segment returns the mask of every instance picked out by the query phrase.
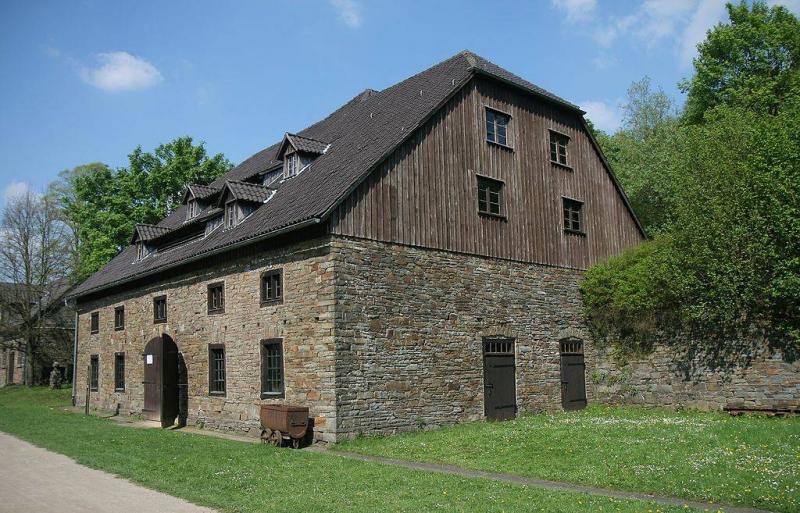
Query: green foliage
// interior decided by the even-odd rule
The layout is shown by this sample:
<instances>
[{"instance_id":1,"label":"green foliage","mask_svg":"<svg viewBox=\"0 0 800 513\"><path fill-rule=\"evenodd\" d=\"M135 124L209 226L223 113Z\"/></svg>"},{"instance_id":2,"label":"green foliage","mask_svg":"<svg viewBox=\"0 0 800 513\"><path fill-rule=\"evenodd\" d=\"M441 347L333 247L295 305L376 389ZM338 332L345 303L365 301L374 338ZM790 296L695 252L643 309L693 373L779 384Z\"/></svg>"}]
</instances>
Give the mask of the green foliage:
<instances>
[{"instance_id":1,"label":"green foliage","mask_svg":"<svg viewBox=\"0 0 800 513\"><path fill-rule=\"evenodd\" d=\"M114 170L101 163L86 164L61 173L59 182L52 188L77 236L78 254L78 279L84 279L99 269L127 245L137 223L156 223L180 205L181 195L187 183L208 184L231 168L231 163L220 154L209 158L203 144L194 145L190 137L183 137L159 146L151 154L138 147L129 155L129 167Z\"/></svg>"},{"instance_id":2,"label":"green foliage","mask_svg":"<svg viewBox=\"0 0 800 513\"><path fill-rule=\"evenodd\" d=\"M720 106L707 113L705 124L679 128L667 173L676 179L674 214L666 232L651 241L588 271L582 287L588 318L596 334L630 349L642 348L664 334L690 356L701 353L709 364L741 363L752 355L763 340L773 349L782 349L786 358L794 358L800 345L800 101L784 105L777 116Z\"/></svg>"},{"instance_id":3,"label":"green foliage","mask_svg":"<svg viewBox=\"0 0 800 513\"><path fill-rule=\"evenodd\" d=\"M680 124L675 117L663 116L664 102L640 85L629 90L628 122L624 130L601 141L653 240L589 270L582 287L589 324L599 337L611 341L622 352L646 348L658 339L674 344L684 355L688 373L693 362L712 367L745 364L765 345L772 350L781 350L785 359L796 359L800 348L800 86L798 63L800 23L784 8L755 4L728 5L731 23L716 26L699 46L695 77L685 84L690 96Z\"/></svg>"},{"instance_id":4,"label":"green foliage","mask_svg":"<svg viewBox=\"0 0 800 513\"><path fill-rule=\"evenodd\" d=\"M720 24L710 31L706 40L698 45L698 55L694 62L695 74L691 79L682 83L682 89L688 93L685 117L689 123L701 123L706 112L718 105L725 105L759 112L776 114L783 103L800 94L800 21L783 6L768 7L763 1L756 1L750 6L742 0L738 5L727 4L730 24Z\"/></svg>"}]
</instances>

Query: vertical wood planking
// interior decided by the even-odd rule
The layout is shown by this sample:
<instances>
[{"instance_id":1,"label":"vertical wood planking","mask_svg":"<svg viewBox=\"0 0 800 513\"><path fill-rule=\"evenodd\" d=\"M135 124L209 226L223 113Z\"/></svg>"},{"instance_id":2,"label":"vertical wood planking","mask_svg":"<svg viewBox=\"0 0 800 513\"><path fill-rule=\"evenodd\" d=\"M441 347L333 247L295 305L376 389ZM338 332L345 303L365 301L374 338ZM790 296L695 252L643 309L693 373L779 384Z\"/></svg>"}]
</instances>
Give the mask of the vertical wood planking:
<instances>
[{"instance_id":1,"label":"vertical wood planking","mask_svg":"<svg viewBox=\"0 0 800 513\"><path fill-rule=\"evenodd\" d=\"M568 267L585 268L641 241L642 237L576 115L500 83L482 78L471 81L372 174L331 216L328 227L332 233L448 250ZM477 213L476 173L505 181L506 220L483 216ZM485 109L486 105L510 114L509 140L513 150L485 142ZM584 201L585 236L568 234L563 231L562 196ZM572 171L549 162L549 129L566 134L570 137L568 160Z\"/></svg>"}]
</instances>

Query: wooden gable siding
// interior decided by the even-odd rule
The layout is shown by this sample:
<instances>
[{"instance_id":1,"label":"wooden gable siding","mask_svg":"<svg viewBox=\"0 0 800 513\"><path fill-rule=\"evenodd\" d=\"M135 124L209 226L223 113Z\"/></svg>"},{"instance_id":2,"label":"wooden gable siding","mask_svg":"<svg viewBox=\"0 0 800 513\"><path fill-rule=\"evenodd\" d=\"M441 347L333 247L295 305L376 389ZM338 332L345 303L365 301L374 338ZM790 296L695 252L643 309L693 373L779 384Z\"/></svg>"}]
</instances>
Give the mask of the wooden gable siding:
<instances>
[{"instance_id":1,"label":"wooden gable siding","mask_svg":"<svg viewBox=\"0 0 800 513\"><path fill-rule=\"evenodd\" d=\"M377 240L566 267L585 268L644 239L577 117L496 81L478 77L468 84L361 184L331 215L328 226L331 233ZM479 215L477 211L477 174L505 181L506 219ZM510 114L509 139L510 149L486 142L485 107L490 107ZM584 201L585 236L565 233L563 229L562 196ZM568 161L573 171L551 164L549 157L549 132L550 128L570 136Z\"/></svg>"}]
</instances>

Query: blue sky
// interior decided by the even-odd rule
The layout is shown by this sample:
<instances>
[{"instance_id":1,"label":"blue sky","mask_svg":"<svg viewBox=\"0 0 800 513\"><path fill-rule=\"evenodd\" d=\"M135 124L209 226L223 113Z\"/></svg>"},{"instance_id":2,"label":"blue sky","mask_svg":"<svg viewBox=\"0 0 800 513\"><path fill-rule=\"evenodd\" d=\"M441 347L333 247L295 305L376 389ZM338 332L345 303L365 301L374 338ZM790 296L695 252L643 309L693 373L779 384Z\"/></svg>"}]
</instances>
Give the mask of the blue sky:
<instances>
[{"instance_id":1,"label":"blue sky","mask_svg":"<svg viewBox=\"0 0 800 513\"><path fill-rule=\"evenodd\" d=\"M677 82L690 74L694 46L710 27L725 17L723 0L550 0L514 2L339 0L119 2L85 1L4 1L0 8L0 200L27 187L41 189L63 169L96 160L120 167L137 144L147 150L181 135L190 135L237 163L279 139L285 131L296 131L321 118L365 88L381 89L467 48L583 107L597 126L612 132L620 123L619 105L629 84L646 75L681 103ZM800 0L786 0L783 4L800 13Z\"/></svg>"}]
</instances>

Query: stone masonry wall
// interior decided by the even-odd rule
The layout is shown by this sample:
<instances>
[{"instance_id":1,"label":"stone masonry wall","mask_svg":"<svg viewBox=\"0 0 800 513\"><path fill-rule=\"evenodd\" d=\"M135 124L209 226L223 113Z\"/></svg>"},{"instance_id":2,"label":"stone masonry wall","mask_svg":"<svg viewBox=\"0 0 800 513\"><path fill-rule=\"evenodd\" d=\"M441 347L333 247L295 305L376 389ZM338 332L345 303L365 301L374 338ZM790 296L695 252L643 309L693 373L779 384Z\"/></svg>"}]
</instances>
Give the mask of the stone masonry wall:
<instances>
[{"instance_id":1,"label":"stone masonry wall","mask_svg":"<svg viewBox=\"0 0 800 513\"><path fill-rule=\"evenodd\" d=\"M125 414L141 413L143 405L143 350L149 340L164 333L172 337L185 359L188 375L188 410L190 423L197 422L211 428L243 430L256 434L259 430L259 406L269 401L260 399L260 339L282 337L284 346L285 398L270 401L309 405L315 424L315 436L320 439L330 439L335 425L334 382L333 282L327 237L277 249L263 248L242 257L88 303L79 304L79 349L77 375L79 405L83 404L90 354L100 354L99 392L91 394L91 406L108 410L119 408ZM225 344L227 383L226 397L208 396L208 344ZM261 272L275 268L283 268L284 298L282 305L260 306L259 285ZM210 315L207 310L207 285L222 280L225 284L225 312ZM126 352L126 391L114 392L114 352ZM167 324L153 324L153 297L167 295ZM125 330L114 331L114 306L125 305ZM98 334L90 334L90 313L100 312L100 329Z\"/></svg>"},{"instance_id":2,"label":"stone masonry wall","mask_svg":"<svg viewBox=\"0 0 800 513\"><path fill-rule=\"evenodd\" d=\"M587 393L592 401L615 404L638 404L651 406L684 407L703 409L721 409L725 407L744 408L789 408L800 409L800 361L789 363L783 361L780 354L755 358L751 366L727 372L695 372L688 380L676 365L676 360L665 347L660 347L652 355L624 363L617 362L608 351L599 350L595 353L592 372L587 374Z\"/></svg>"},{"instance_id":3,"label":"stone masonry wall","mask_svg":"<svg viewBox=\"0 0 800 513\"><path fill-rule=\"evenodd\" d=\"M578 298L579 271L362 240L338 238L332 242L331 256L334 262L336 285L336 374L338 438L349 438L361 433L386 433L480 419L484 417L482 336L507 336L516 338L517 403L520 413L561 407L559 340L569 335L584 338Z\"/></svg>"},{"instance_id":4,"label":"stone masonry wall","mask_svg":"<svg viewBox=\"0 0 800 513\"><path fill-rule=\"evenodd\" d=\"M484 418L482 336L515 337L517 403L520 412L561 409L559 340L570 335L584 340L588 403L639 404L648 406L717 409L724 407L800 407L800 363L781 362L780 356L757 359L750 368L728 375L706 372L686 381L675 365L676 360L664 347L648 358L620 367L606 350L598 347L588 338L581 314L578 286L582 273L578 271L356 239L338 238L332 241L331 257L334 263L336 286L336 347L337 439L345 439L361 433L390 433Z\"/></svg>"}]
</instances>

